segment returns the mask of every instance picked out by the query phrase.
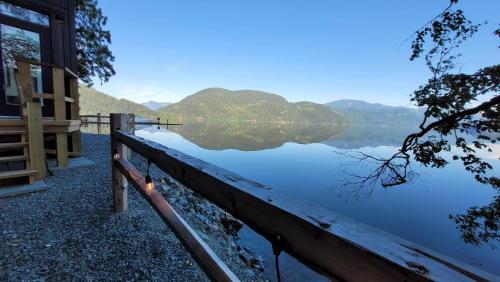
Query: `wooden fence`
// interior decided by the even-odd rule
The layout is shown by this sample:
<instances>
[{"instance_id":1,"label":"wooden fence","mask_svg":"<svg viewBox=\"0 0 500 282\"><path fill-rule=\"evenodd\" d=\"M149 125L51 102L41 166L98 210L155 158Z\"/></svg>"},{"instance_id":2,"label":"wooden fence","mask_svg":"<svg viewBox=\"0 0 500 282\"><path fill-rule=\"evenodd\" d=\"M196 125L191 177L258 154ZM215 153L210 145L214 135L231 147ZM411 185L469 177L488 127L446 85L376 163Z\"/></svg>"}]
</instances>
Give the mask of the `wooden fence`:
<instances>
[{"instance_id":1,"label":"wooden fence","mask_svg":"<svg viewBox=\"0 0 500 282\"><path fill-rule=\"evenodd\" d=\"M100 112L95 115L80 115L81 120L81 124L83 128L95 125L97 129L97 134L101 134L104 127L108 127L110 124L110 115L102 115ZM162 123L158 117L156 122L152 121L138 121L130 119L129 118L129 122L133 122L134 126L137 125L154 125L159 127L164 125L168 129L169 126L176 125L183 125L179 123L169 123L168 118L166 123ZM105 129L103 133L107 133Z\"/></svg>"},{"instance_id":2,"label":"wooden fence","mask_svg":"<svg viewBox=\"0 0 500 282\"><path fill-rule=\"evenodd\" d=\"M173 209L161 195L153 189L148 189L145 178L139 172L127 159L131 150L142 156L175 179L222 209L239 219L271 242L276 249L285 251L306 265L333 280L360 281L425 281L429 280L450 281L475 281L499 280L494 275L441 255L405 240L357 222L325 209L292 199L278 193L270 188L178 151L136 136L129 131L126 114L111 114L111 143L114 204L116 212L124 212L127 208L127 183L131 184L152 206L185 246L211 280L224 281L238 280L213 252Z\"/></svg>"}]
</instances>

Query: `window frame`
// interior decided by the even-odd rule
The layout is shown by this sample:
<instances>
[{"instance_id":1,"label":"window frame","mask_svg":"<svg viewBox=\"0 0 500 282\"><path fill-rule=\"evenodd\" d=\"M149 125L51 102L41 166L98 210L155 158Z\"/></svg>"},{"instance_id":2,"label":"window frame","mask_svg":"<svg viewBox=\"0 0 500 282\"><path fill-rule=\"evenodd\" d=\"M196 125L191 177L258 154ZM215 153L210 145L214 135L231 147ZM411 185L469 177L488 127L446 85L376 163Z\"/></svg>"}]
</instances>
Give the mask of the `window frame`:
<instances>
[{"instance_id":1,"label":"window frame","mask_svg":"<svg viewBox=\"0 0 500 282\"><path fill-rule=\"evenodd\" d=\"M51 30L52 22L49 16L49 26L45 26L29 22L2 14L0 14L0 24L8 25L14 27L37 33L40 35L41 58L41 62L52 64L52 49ZM6 97L4 87L4 80L3 78L5 74L3 67L3 53L0 51L0 79L0 104L0 116L20 116L20 106L8 104L6 102ZM52 90L52 74L49 68L42 68L43 91L50 93ZM2 43L0 39L0 50L2 49ZM1 35L1 29L0 31L0 37Z\"/></svg>"}]
</instances>

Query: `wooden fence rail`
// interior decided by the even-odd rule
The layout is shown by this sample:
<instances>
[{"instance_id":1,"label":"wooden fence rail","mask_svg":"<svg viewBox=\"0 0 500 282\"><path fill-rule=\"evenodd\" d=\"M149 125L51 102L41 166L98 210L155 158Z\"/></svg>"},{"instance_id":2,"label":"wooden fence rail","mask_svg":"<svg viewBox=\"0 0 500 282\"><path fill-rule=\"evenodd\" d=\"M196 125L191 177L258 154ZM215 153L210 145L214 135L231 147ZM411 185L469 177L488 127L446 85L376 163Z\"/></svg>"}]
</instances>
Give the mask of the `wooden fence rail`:
<instances>
[{"instance_id":1,"label":"wooden fence rail","mask_svg":"<svg viewBox=\"0 0 500 282\"><path fill-rule=\"evenodd\" d=\"M136 168L125 159L121 158L116 161L116 165L118 169L134 187L151 205L170 228L186 247L198 264L213 281L238 281L238 279L233 273L217 256L213 251L181 217L177 213L170 205L160 193L155 190L148 190L146 187L146 182L144 178Z\"/></svg>"},{"instance_id":2,"label":"wooden fence rail","mask_svg":"<svg viewBox=\"0 0 500 282\"><path fill-rule=\"evenodd\" d=\"M88 125L93 124L97 125L97 133L100 134L101 132L101 127L104 125L109 125L111 124L110 120L110 116L104 115L100 115L102 114L98 113L95 115L82 115L80 116L81 120L81 125L84 127L88 127ZM173 125L177 126L178 125L183 125L179 123L169 123L168 118L166 123L162 123L160 122L160 118L157 118L157 122L151 121L129 121L134 123L134 125L153 125L158 126L158 130L160 126L166 126L167 130L169 128L168 127ZM89 119L94 119L92 120Z\"/></svg>"},{"instance_id":3,"label":"wooden fence rail","mask_svg":"<svg viewBox=\"0 0 500 282\"><path fill-rule=\"evenodd\" d=\"M428 280L451 281L498 281L498 277L463 263L436 253L418 245L355 221L334 212L289 198L276 192L270 188L178 151L136 136L130 133L118 122L127 119L125 114L112 114L111 140L113 150L120 147L122 157L128 155L127 150L131 150L142 156L178 181L243 222L270 241L277 248L285 251L306 265L333 280L360 281L424 281ZM114 188L115 193L121 193L114 202L121 205L117 210L125 210L123 203L126 199L126 180L118 180L122 177L128 179L136 189L143 182L138 173L127 161L121 159L113 162L114 179L118 179ZM195 252L190 252L201 264L206 259ZM158 212L159 208L153 201L148 200ZM162 217L170 226L168 217ZM183 233L175 233L181 237Z\"/></svg>"}]
</instances>

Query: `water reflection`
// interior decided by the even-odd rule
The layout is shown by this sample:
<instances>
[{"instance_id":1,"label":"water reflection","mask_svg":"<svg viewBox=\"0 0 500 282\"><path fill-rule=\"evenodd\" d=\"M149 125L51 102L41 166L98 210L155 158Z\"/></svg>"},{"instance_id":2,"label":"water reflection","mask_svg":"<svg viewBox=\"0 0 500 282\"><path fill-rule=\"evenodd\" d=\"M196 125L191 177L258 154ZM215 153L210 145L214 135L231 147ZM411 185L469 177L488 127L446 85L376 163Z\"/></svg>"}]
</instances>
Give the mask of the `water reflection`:
<instances>
[{"instance_id":1,"label":"water reflection","mask_svg":"<svg viewBox=\"0 0 500 282\"><path fill-rule=\"evenodd\" d=\"M288 142L301 144L318 143L323 141L343 130L342 126L328 123L318 124L313 124L309 123L301 124L280 123L276 122L251 122L217 123L195 122L193 123L185 123L181 126L173 127L170 130L179 134L188 140L203 148L211 150L235 149L243 151L254 151L275 148L279 147Z\"/></svg>"},{"instance_id":2,"label":"water reflection","mask_svg":"<svg viewBox=\"0 0 500 282\"><path fill-rule=\"evenodd\" d=\"M227 125L219 124L195 123L158 131L154 128L137 131L137 135L179 150L237 173L243 176L274 188L281 193L327 208L434 250L491 272L499 274L499 270L495 266L500 264L499 251L486 246L465 244L458 224L450 219L449 215L467 214L469 208L489 206L497 194L491 187L479 184L465 172L461 163L451 163L448 167L439 170L415 166L421 177L416 181L391 189L377 187L360 197L358 192L343 186L346 175L342 173L347 162L353 162L335 151L352 152L362 151L382 155L391 154L410 128L403 126L385 126L378 124L367 126L297 126L255 123L243 123ZM368 172L369 166L355 165L349 167L351 173L359 175ZM305 273L294 263L289 263L283 271ZM499 163L498 156L491 161L496 167ZM498 245L496 240L491 245Z\"/></svg>"},{"instance_id":3,"label":"water reflection","mask_svg":"<svg viewBox=\"0 0 500 282\"><path fill-rule=\"evenodd\" d=\"M210 123L197 122L193 123L186 123L181 126L172 127L168 130L178 133L184 138L201 147L210 150L236 149L243 151L253 151L277 148L288 142L300 144L322 143L333 147L347 149L356 149L364 147L393 146L399 145L401 141L410 131L410 127L400 126L395 127L380 125L362 126L345 124L339 125L325 123L321 124L287 124L268 122Z\"/></svg>"}]
</instances>

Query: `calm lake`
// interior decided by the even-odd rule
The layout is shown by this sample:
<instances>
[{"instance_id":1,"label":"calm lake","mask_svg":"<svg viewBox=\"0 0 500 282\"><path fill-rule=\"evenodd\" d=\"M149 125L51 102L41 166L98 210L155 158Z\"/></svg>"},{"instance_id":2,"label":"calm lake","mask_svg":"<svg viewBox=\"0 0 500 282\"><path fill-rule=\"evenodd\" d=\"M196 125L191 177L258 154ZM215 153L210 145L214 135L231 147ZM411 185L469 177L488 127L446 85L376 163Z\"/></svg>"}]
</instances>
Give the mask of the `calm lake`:
<instances>
[{"instance_id":1,"label":"calm lake","mask_svg":"<svg viewBox=\"0 0 500 282\"><path fill-rule=\"evenodd\" d=\"M496 274L500 276L500 243L477 245L464 244L454 222L449 219L449 215L465 213L469 207L487 205L492 202L496 192L488 186L479 184L464 169L461 163L453 162L444 169L436 169L414 166L419 175L410 183L386 189L380 186L358 189L346 185L350 174L362 175L368 173L371 168L347 156L359 151L386 156L393 152L407 132L403 129L380 125L368 127L353 126L326 134L322 126L302 126L296 127L273 124L255 123L206 125L201 123L174 127L169 130L152 128L146 128L136 131L137 135L176 149L271 187L282 193L307 202L318 205L404 238L431 249ZM280 258L280 269L285 281L316 280L322 278L298 265L293 259L282 254ZM274 263L270 246L250 230L244 228L240 233L243 243L263 255L270 275L274 275ZM483 155L496 168L500 167L498 146L494 151Z\"/></svg>"}]
</instances>

